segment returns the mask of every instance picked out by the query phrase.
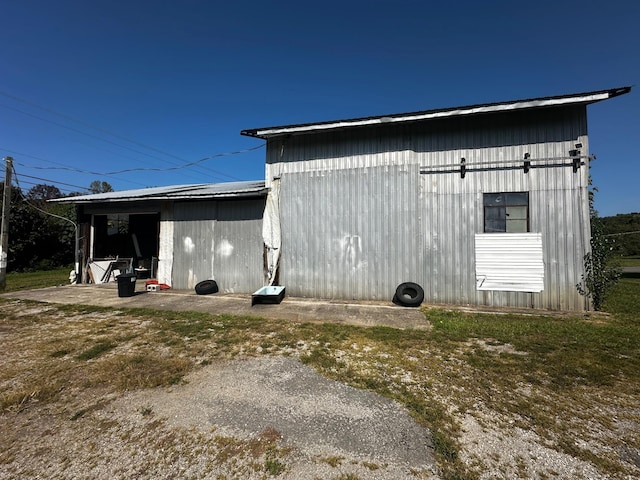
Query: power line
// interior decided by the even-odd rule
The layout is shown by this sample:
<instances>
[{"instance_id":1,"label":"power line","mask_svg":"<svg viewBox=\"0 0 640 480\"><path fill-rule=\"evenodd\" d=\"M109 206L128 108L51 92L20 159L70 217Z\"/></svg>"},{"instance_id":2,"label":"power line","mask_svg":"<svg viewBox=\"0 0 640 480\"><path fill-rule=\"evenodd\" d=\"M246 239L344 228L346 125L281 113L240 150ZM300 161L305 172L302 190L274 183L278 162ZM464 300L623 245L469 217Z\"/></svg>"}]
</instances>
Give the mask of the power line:
<instances>
[{"instance_id":1,"label":"power line","mask_svg":"<svg viewBox=\"0 0 640 480\"><path fill-rule=\"evenodd\" d=\"M109 144L132 151L135 153L159 160L169 162L166 160L161 158L117 143L77 129L36 115L4 104L0 104L0 107L15 111L27 116L52 124L79 134L84 135Z\"/></svg>"},{"instance_id":2,"label":"power line","mask_svg":"<svg viewBox=\"0 0 640 480\"><path fill-rule=\"evenodd\" d=\"M45 182L49 182L49 184L59 185L63 185L75 188L77 188L81 190L90 191L90 189L86 187L67 183L45 178L33 176L25 174L21 174L21 177L44 181ZM18 184L18 175L15 169L15 162L12 162L12 169L14 173L14 177L16 181L16 184ZM34 185L42 185L35 183L26 181L22 183ZM76 191L67 190L71 192L75 192ZM58 189L61 190L65 190L67 189Z\"/></svg>"},{"instance_id":3,"label":"power line","mask_svg":"<svg viewBox=\"0 0 640 480\"><path fill-rule=\"evenodd\" d=\"M80 190L85 190L89 191L90 189L89 188L61 182L56 181L39 177L32 176L24 174L21 174L22 178L23 177L50 182L58 184L72 187L82 189ZM17 174L15 171L15 166L14 168L14 173L17 178Z\"/></svg>"},{"instance_id":4,"label":"power line","mask_svg":"<svg viewBox=\"0 0 640 480\"><path fill-rule=\"evenodd\" d=\"M105 175L112 175L137 171L156 171L160 172L169 171L173 171L191 167L210 159L241 154L257 150L264 147L266 145L264 144L247 149L231 152L222 153L209 156L180 166L161 168L134 168L121 170L113 172L106 172ZM237 178L226 175L228 177L237 180Z\"/></svg>"},{"instance_id":5,"label":"power line","mask_svg":"<svg viewBox=\"0 0 640 480\"><path fill-rule=\"evenodd\" d=\"M75 267L76 279L79 272L79 224L66 217L52 213L46 211L32 204L24 195L21 190L15 168L12 163L11 165L18 187L18 191L24 202L25 203L32 208L48 216L53 217L69 223L74 226L75 238L74 254L75 258Z\"/></svg>"},{"instance_id":6,"label":"power line","mask_svg":"<svg viewBox=\"0 0 640 480\"><path fill-rule=\"evenodd\" d=\"M211 155L198 160L189 162L181 157L102 128L94 126L86 122L6 92L0 90L0 95L61 118L68 122L72 122L81 126L160 154L187 163L179 164L113 141L34 114L5 104L0 104L0 106L39 120L71 131L78 134L128 150L140 155L155 159L175 165L174 167L138 167L109 172L97 172L61 165L61 167L49 167L33 166L17 163L23 167L44 170L60 170L73 171L84 174L97 175L116 175L138 171L157 172L166 172L182 170L195 167L201 168L219 177L225 177L232 180L239 180L238 178L201 165L205 161L226 156L237 155L257 150L265 146L261 145L247 149ZM119 152L109 152L116 155L136 161L140 161L139 159L126 156ZM90 145L94 148L100 148L96 145ZM143 184L126 180L131 183Z\"/></svg>"},{"instance_id":7,"label":"power line","mask_svg":"<svg viewBox=\"0 0 640 480\"><path fill-rule=\"evenodd\" d=\"M69 193L78 193L77 190L73 190L69 189L55 187L59 190L64 193L64 192ZM38 185L42 185L41 183L29 182L30 181L21 180L21 184L36 186ZM4 180L0 180L1 183Z\"/></svg>"},{"instance_id":8,"label":"power line","mask_svg":"<svg viewBox=\"0 0 640 480\"><path fill-rule=\"evenodd\" d=\"M95 176L107 175L99 172L94 172L71 167L61 163L24 153L11 150L0 146L0 149L11 153L56 165L61 165L61 167L53 167L31 166L14 160L14 164L20 165L25 168L43 170L59 170L70 171ZM144 187L147 185L124 178L126 179L118 179L124 182Z\"/></svg>"},{"instance_id":9,"label":"power line","mask_svg":"<svg viewBox=\"0 0 640 480\"><path fill-rule=\"evenodd\" d=\"M106 134L130 143L173 158L185 162L186 160L173 154L164 151L98 127L93 126L85 122L81 121L47 108L13 95L0 91L0 95L13 99L78 124ZM134 152L152 158L176 165L176 163L132 148L88 133L33 114L1 103L0 106L40 120L72 131ZM232 176L207 167L201 167L206 171L211 172L218 176L222 176L234 180L238 180L238 178ZM215 158L214 155L205 159Z\"/></svg>"},{"instance_id":10,"label":"power line","mask_svg":"<svg viewBox=\"0 0 640 480\"><path fill-rule=\"evenodd\" d=\"M137 171L155 171L160 172L169 171L173 171L191 167L210 159L228 156L238 155L263 148L266 144L261 144L261 145L242 150L235 151L216 154L182 165L173 167L158 168L152 167L138 167L110 172L96 172L88 171L71 167L41 167L21 165L29 168L51 170L65 170L74 171L80 173L86 173L94 175L115 175ZM226 175L229 177L234 179L236 178ZM11 150L5 149L7 151L11 152Z\"/></svg>"},{"instance_id":11,"label":"power line","mask_svg":"<svg viewBox=\"0 0 640 480\"><path fill-rule=\"evenodd\" d=\"M6 92L0 91L0 95L10 98L52 114L81 125L106 134L108 135L156 152L173 158L180 161L188 161L173 154L126 137L103 128L94 126L88 123L65 114L56 111L8 93Z\"/></svg>"},{"instance_id":12,"label":"power line","mask_svg":"<svg viewBox=\"0 0 640 480\"><path fill-rule=\"evenodd\" d=\"M108 130L95 126L83 121L32 102L0 90L0 95L10 98L52 114L73 122L103 133L108 135L128 142L179 160L184 161L183 159L173 154L128 138Z\"/></svg>"}]
</instances>

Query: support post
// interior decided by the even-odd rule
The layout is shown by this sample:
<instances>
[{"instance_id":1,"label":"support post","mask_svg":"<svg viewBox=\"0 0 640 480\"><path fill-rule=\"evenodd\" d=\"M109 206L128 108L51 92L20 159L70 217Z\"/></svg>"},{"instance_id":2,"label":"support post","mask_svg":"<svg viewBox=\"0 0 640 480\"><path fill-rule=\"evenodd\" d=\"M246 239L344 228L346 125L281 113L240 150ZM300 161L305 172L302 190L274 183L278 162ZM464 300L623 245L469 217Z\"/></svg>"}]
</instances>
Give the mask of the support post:
<instances>
[{"instance_id":1,"label":"support post","mask_svg":"<svg viewBox=\"0 0 640 480\"><path fill-rule=\"evenodd\" d=\"M11 198L11 191L12 175L13 165L12 167L13 157L5 157L6 171L5 175L4 188L0 234L0 292L6 288L6 278L8 258L8 243L9 217Z\"/></svg>"},{"instance_id":2,"label":"support post","mask_svg":"<svg viewBox=\"0 0 640 480\"><path fill-rule=\"evenodd\" d=\"M75 235L74 250L75 254L74 255L74 261L75 279L74 283L80 283L80 274L81 276L80 267L80 253L79 249L80 247L79 228L79 224L75 224Z\"/></svg>"}]
</instances>

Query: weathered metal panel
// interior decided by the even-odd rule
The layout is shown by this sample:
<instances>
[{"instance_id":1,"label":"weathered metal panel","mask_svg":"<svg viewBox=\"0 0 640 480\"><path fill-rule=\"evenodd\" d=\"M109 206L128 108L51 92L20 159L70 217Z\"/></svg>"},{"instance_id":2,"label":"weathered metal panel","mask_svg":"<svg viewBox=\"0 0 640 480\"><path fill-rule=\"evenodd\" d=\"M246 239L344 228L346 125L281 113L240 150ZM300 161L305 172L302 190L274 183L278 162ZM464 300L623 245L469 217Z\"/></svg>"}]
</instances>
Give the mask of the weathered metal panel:
<instances>
[{"instance_id":1,"label":"weathered metal panel","mask_svg":"<svg viewBox=\"0 0 640 480\"><path fill-rule=\"evenodd\" d=\"M403 231L390 235L394 242L403 242L403 256L374 249L363 251L362 262L384 265L393 272L393 282L411 277L422 283L427 302L580 310L587 306L575 287L583 273L582 258L589 247L588 184L588 165L582 165L577 172L561 163L537 164L525 173L523 163L515 162L498 166L472 166L485 162L523 159L526 152L534 159L566 157L581 143L581 155L589 155L585 106L575 106L512 114L508 113L403 125L393 125L270 139L267 153L267 184L275 177L282 177L289 195L283 199L283 233L296 247L296 257L283 265L283 271L305 287L299 287L300 294L345 298L381 298L387 290L359 276L356 286L337 272L344 272L344 268L336 268L336 250L316 242L334 241L340 235L358 235L360 239L376 237L375 229L387 227ZM530 232L542 234L545 264L545 289L538 293L480 291L476 290L474 236L483 232L483 193L529 191ZM372 187L365 179L385 177L371 172L386 168L390 173L384 181L389 182L404 168L418 176L418 191L414 193L412 179L398 185L385 184L386 204L366 199ZM380 219L390 214L389 207L399 208L403 202L419 205L405 222L387 225L371 212L379 208ZM470 167L463 179L457 169L463 157ZM418 168L443 165L452 166L444 171ZM414 258L420 269L406 265L405 258ZM359 226L355 217L367 219L366 227ZM313 281L312 287L305 284L307 273ZM312 215L314 220L300 219L300 215ZM406 190L392 194L392 187ZM312 238L296 238L296 232ZM299 220L306 228L296 230ZM406 269L402 276L397 268ZM391 258L378 259L381 254Z\"/></svg>"},{"instance_id":2,"label":"weathered metal panel","mask_svg":"<svg viewBox=\"0 0 640 480\"><path fill-rule=\"evenodd\" d=\"M477 290L487 290L519 292L539 292L544 290L544 270L542 237L541 233L492 233L492 234L475 234L475 254Z\"/></svg>"},{"instance_id":3,"label":"weathered metal panel","mask_svg":"<svg viewBox=\"0 0 640 480\"><path fill-rule=\"evenodd\" d=\"M198 282L208 279L216 280L221 291L248 293L252 292L262 285L263 271L262 215L264 208L264 199L249 200L178 202L174 207L173 287L181 289L193 289Z\"/></svg>"},{"instance_id":4,"label":"weathered metal panel","mask_svg":"<svg viewBox=\"0 0 640 480\"><path fill-rule=\"evenodd\" d=\"M418 165L320 171L284 174L281 181L282 245L280 280L290 295L327 298L391 300L398 284L407 281L420 281L422 257L420 239L412 227L420 223L418 196Z\"/></svg>"}]
</instances>

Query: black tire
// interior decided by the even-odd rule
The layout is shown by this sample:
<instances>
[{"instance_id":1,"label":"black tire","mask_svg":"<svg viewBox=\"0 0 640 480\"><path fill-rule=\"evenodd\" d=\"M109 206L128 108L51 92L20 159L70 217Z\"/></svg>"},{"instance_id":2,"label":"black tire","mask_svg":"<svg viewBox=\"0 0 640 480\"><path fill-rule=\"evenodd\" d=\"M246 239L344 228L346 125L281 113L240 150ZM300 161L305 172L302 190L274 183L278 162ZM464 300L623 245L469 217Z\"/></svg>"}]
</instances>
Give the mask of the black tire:
<instances>
[{"instance_id":1,"label":"black tire","mask_svg":"<svg viewBox=\"0 0 640 480\"><path fill-rule=\"evenodd\" d=\"M406 282L398 285L394 298L395 302L403 306L410 307L417 307L424 301L424 291L420 285L412 282Z\"/></svg>"},{"instance_id":2,"label":"black tire","mask_svg":"<svg viewBox=\"0 0 640 480\"><path fill-rule=\"evenodd\" d=\"M196 294L201 295L205 295L219 292L218 286L215 280L206 280L200 282L195 286L195 290Z\"/></svg>"}]
</instances>

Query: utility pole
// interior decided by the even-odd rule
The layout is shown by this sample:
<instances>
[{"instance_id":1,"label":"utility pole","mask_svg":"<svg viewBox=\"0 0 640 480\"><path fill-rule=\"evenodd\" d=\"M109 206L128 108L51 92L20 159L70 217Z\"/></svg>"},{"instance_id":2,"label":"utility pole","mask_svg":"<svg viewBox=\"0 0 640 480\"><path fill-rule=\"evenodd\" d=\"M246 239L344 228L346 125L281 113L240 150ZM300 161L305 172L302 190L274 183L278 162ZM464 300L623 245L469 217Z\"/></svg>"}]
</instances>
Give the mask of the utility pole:
<instances>
[{"instance_id":1,"label":"utility pole","mask_svg":"<svg viewBox=\"0 0 640 480\"><path fill-rule=\"evenodd\" d=\"M6 288L6 277L8 257L8 242L9 220L10 205L11 199L12 168L13 157L5 157L6 169L4 185L4 189L0 235L0 292Z\"/></svg>"}]
</instances>

